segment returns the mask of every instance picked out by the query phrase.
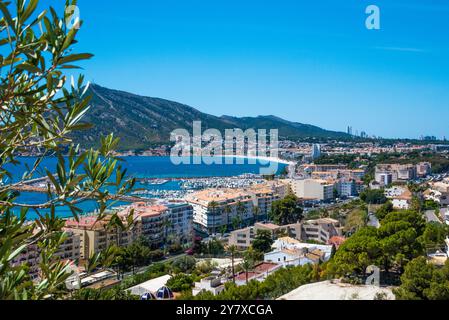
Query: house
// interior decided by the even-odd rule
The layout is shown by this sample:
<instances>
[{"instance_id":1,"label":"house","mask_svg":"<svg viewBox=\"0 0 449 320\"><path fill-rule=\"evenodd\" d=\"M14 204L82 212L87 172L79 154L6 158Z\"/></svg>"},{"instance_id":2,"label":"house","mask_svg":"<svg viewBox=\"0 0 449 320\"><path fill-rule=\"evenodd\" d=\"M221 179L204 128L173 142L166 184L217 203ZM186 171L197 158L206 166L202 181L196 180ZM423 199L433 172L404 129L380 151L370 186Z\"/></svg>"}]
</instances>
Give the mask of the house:
<instances>
[{"instance_id":1,"label":"house","mask_svg":"<svg viewBox=\"0 0 449 320\"><path fill-rule=\"evenodd\" d=\"M385 190L385 195L388 199L392 200L393 208L396 209L404 209L406 210L410 208L413 196L409 189L405 187L394 186L394 187Z\"/></svg>"},{"instance_id":2,"label":"house","mask_svg":"<svg viewBox=\"0 0 449 320\"><path fill-rule=\"evenodd\" d=\"M272 246L273 250L292 249L306 249L308 253L312 253L316 249L318 249L324 253L323 258L322 256L324 262L329 260L332 253L332 245L315 244L309 243L303 243L294 239L287 237L277 239Z\"/></svg>"},{"instance_id":3,"label":"house","mask_svg":"<svg viewBox=\"0 0 449 320\"><path fill-rule=\"evenodd\" d=\"M243 271L237 274L234 279L237 286L241 286L252 280L257 280L255 281L263 282L266 278L268 276L283 267L279 264L270 262L264 262L255 266L252 270L248 270L248 272Z\"/></svg>"},{"instance_id":4,"label":"house","mask_svg":"<svg viewBox=\"0 0 449 320\"><path fill-rule=\"evenodd\" d=\"M284 267L291 266L301 266L307 264L312 264L319 263L319 256L312 254L308 254L307 250L295 249L282 249L280 250L275 250L264 255L264 261L271 263L278 263Z\"/></svg>"},{"instance_id":5,"label":"house","mask_svg":"<svg viewBox=\"0 0 449 320\"><path fill-rule=\"evenodd\" d=\"M219 277L212 276L201 279L200 282L195 282L195 286L192 290L193 297L199 294L200 292L205 291L211 292L213 295L217 295L222 292L225 288L224 284L222 283L222 279Z\"/></svg>"},{"instance_id":6,"label":"house","mask_svg":"<svg viewBox=\"0 0 449 320\"><path fill-rule=\"evenodd\" d=\"M282 237L278 239L273 243L272 248L279 250L284 249L295 249L297 245L301 244L301 242L297 240L290 237Z\"/></svg>"},{"instance_id":7,"label":"house","mask_svg":"<svg viewBox=\"0 0 449 320\"><path fill-rule=\"evenodd\" d=\"M273 251L265 254L264 259L266 262L279 263L283 266L296 266L310 263L315 264L328 261L331 257L333 245L327 245L304 243L288 237L284 237L276 240L272 246Z\"/></svg>"},{"instance_id":8,"label":"house","mask_svg":"<svg viewBox=\"0 0 449 320\"><path fill-rule=\"evenodd\" d=\"M441 205L449 205L449 183L442 181L440 182L435 182L430 184L430 188L426 190L423 194L424 198L427 200L432 200L440 204Z\"/></svg>"},{"instance_id":9,"label":"house","mask_svg":"<svg viewBox=\"0 0 449 320\"><path fill-rule=\"evenodd\" d=\"M335 246L336 250L337 249L346 241L346 238L342 236L335 236L331 237L327 243L327 244Z\"/></svg>"}]
</instances>

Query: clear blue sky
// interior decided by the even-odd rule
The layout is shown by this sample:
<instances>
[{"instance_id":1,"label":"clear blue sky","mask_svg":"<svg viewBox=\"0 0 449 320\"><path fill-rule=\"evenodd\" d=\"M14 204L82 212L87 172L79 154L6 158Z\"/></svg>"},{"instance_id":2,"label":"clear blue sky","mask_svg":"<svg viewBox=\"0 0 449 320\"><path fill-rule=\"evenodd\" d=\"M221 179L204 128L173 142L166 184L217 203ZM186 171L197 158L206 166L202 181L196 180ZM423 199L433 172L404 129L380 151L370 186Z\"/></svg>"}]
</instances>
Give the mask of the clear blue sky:
<instances>
[{"instance_id":1,"label":"clear blue sky","mask_svg":"<svg viewBox=\"0 0 449 320\"><path fill-rule=\"evenodd\" d=\"M77 51L87 51L95 54L95 59L83 64L87 78L103 86L178 101L215 115L251 116L273 114L289 120L317 125L328 129L345 131L347 126L385 137L417 137L421 135L449 136L449 0L316 0L312 1L290 0L160 0L98 1L79 0L81 17L85 23L80 33ZM365 25L365 8L371 4L379 5L381 12L381 30L366 30ZM62 2L54 0L45 0L44 4Z\"/></svg>"}]
</instances>

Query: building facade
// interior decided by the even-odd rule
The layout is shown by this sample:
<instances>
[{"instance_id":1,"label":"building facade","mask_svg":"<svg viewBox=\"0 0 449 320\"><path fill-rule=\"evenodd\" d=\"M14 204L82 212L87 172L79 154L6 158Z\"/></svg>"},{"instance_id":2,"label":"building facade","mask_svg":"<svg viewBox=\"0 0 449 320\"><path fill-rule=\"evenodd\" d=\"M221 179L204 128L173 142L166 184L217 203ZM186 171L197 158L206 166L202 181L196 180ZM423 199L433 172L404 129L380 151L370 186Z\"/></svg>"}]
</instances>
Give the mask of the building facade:
<instances>
[{"instance_id":1,"label":"building facade","mask_svg":"<svg viewBox=\"0 0 449 320\"><path fill-rule=\"evenodd\" d=\"M112 227L109 225L110 215L106 216L103 220L97 221L97 216L82 217L77 221L73 219L66 220L66 228L80 236L80 255L81 259L86 259L94 254L102 251L112 245L121 246L128 246L141 237L147 241L151 247L158 248L168 243L187 243L193 241L193 227L192 223L193 215L193 210L192 206L184 202L165 202L154 205L150 205L143 203L135 203L119 211L117 215L122 221L125 228ZM133 225L127 225L128 221L127 218L133 212Z\"/></svg>"},{"instance_id":2,"label":"building facade","mask_svg":"<svg viewBox=\"0 0 449 320\"><path fill-rule=\"evenodd\" d=\"M78 262L80 258L80 236L70 230L64 230L66 238L57 251L54 255L55 258L63 261L67 261ZM31 244L24 249L17 257L12 260L12 265L20 265L24 264L28 265L29 269L29 274L33 280L39 278L40 249L37 244Z\"/></svg>"},{"instance_id":3,"label":"building facade","mask_svg":"<svg viewBox=\"0 0 449 320\"><path fill-rule=\"evenodd\" d=\"M236 229L244 225L250 225L257 221L267 220L273 202L282 198L277 192L277 189L282 190L282 197L286 195L288 190L286 185L273 185L268 183L253 186L249 188L241 189L208 189L196 192L186 196L186 201L192 205L193 209L193 219L196 230L209 234L213 234L219 232L224 228L228 230Z\"/></svg>"},{"instance_id":4,"label":"building facade","mask_svg":"<svg viewBox=\"0 0 449 320\"><path fill-rule=\"evenodd\" d=\"M329 180L311 179L302 179L298 180L294 179L291 182L291 187L292 191L298 198L303 199L312 199L322 201L326 201L334 199L334 193L335 183Z\"/></svg>"}]
</instances>

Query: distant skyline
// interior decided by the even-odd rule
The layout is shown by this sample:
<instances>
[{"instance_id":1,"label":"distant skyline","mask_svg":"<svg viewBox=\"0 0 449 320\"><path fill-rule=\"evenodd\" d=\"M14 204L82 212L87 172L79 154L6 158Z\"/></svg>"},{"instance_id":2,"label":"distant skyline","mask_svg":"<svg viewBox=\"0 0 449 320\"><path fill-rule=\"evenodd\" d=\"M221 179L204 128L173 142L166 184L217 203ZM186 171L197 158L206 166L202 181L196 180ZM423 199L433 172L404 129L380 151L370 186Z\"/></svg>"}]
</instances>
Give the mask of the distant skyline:
<instances>
[{"instance_id":1,"label":"distant skyline","mask_svg":"<svg viewBox=\"0 0 449 320\"><path fill-rule=\"evenodd\" d=\"M141 0L108 3L101 1L78 0L80 12L85 24L80 32L76 50L96 54L92 60L82 64L87 79L106 87L180 102L214 115L252 116L272 114L289 120L316 125L326 129L346 132L347 127L388 138L418 138L422 135L449 136L449 2L444 0L425 1L415 0L343 0L293 1L215 0L165 1ZM381 30L366 30L365 25L365 8L373 3L381 9ZM40 4L60 6L61 1L47 0Z\"/></svg>"}]
</instances>

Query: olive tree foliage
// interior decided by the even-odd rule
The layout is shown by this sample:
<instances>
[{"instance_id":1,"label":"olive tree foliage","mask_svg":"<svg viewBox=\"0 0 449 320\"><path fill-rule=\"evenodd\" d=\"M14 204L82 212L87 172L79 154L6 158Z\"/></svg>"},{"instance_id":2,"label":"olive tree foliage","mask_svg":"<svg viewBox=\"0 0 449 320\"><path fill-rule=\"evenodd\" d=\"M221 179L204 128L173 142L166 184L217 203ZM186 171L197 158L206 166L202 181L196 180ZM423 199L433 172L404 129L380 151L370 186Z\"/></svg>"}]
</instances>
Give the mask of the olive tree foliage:
<instances>
[{"instance_id":1,"label":"olive tree foliage","mask_svg":"<svg viewBox=\"0 0 449 320\"><path fill-rule=\"evenodd\" d=\"M122 170L119 160L112 155L118 140L112 136L102 137L100 150L85 150L71 142L70 135L73 131L88 128L88 124L81 122L83 115L88 111L90 98L87 94L87 87L82 76L68 81L68 73L78 68L77 63L81 60L89 59L93 55L86 53L76 53L73 48L77 33L83 22L77 20L71 28L66 22L70 17L69 7L76 5L76 1L65 1L65 11L58 13L53 8L37 13L38 0L16 0L12 2L0 0L0 219L0 299L28 299L59 298L65 294L65 281L70 274L69 264L56 257L57 250L67 237L63 229L64 221L55 216L56 208L60 206L68 206L76 220L82 211L78 205L93 198L97 203L99 214L98 219L104 219L113 197L131 193L136 180L125 178L127 170ZM46 201L36 204L20 203L18 198L23 181L43 176L47 176ZM14 259L33 246L38 246L40 270L37 282L30 279L28 267L22 264L13 263ZM31 151L38 155L33 165L27 166L22 176L13 176L14 169L25 166L17 155ZM58 160L55 168L42 168L42 159L52 156ZM109 220L121 226L132 226L132 211L127 222L117 218ZM39 217L34 221L27 221L26 216L32 211Z\"/></svg>"}]
</instances>

